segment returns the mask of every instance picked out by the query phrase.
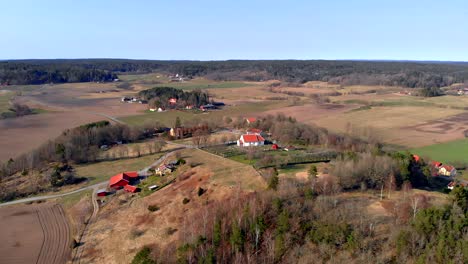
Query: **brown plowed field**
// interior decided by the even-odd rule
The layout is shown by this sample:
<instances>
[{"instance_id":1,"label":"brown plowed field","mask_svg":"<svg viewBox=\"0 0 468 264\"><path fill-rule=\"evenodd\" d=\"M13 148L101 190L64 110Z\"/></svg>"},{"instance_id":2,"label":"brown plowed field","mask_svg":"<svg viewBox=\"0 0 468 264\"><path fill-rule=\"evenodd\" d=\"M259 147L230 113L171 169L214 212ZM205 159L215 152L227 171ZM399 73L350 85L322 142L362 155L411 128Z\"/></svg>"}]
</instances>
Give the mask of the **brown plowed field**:
<instances>
[{"instance_id":1,"label":"brown plowed field","mask_svg":"<svg viewBox=\"0 0 468 264\"><path fill-rule=\"evenodd\" d=\"M70 256L71 252L71 241L69 225L61 206L56 204L46 204L42 205L23 205L12 207L0 208L0 223L3 228L2 240L0 244L0 263L18 264L23 263L51 264L66 263Z\"/></svg>"}]
</instances>

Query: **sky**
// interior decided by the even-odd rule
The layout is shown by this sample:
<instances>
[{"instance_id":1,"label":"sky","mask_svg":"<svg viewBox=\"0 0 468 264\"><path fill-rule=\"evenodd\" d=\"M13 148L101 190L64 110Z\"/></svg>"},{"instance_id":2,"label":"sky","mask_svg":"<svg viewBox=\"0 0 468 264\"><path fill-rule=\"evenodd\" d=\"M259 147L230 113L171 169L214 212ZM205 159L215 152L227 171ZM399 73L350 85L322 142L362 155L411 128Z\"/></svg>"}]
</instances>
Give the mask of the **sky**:
<instances>
[{"instance_id":1,"label":"sky","mask_svg":"<svg viewBox=\"0 0 468 264\"><path fill-rule=\"evenodd\" d=\"M348 59L371 60L423 60L468 61L468 0L314 0L267 0L151 0L0 0L0 59L104 58L154 59L161 60L215 60L238 59L320 59L341 60Z\"/></svg>"}]
</instances>

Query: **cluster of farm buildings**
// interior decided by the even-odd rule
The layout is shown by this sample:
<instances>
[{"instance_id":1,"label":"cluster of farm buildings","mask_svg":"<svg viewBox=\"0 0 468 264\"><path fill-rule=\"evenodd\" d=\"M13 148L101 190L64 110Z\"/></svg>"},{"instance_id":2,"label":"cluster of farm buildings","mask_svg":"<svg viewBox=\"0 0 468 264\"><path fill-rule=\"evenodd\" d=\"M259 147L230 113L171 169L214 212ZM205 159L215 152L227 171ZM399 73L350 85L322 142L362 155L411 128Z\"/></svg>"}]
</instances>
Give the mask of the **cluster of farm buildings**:
<instances>
[{"instance_id":1,"label":"cluster of farm buildings","mask_svg":"<svg viewBox=\"0 0 468 264\"><path fill-rule=\"evenodd\" d=\"M436 161L430 161L429 165L431 169L431 173L433 177L445 176L452 180L447 186L448 189L452 189L456 186L460 185L466 187L468 186L468 183L463 181L458 182L452 179L457 175L457 171L455 167L451 165L443 164L442 162ZM417 162L421 162L421 158L417 155L413 155L413 159Z\"/></svg>"},{"instance_id":2,"label":"cluster of farm buildings","mask_svg":"<svg viewBox=\"0 0 468 264\"><path fill-rule=\"evenodd\" d=\"M225 104L221 103L211 103L203 105L202 105L197 108L202 111L204 112L208 110L214 110L219 108L219 106L223 106ZM162 107L150 107L149 110L151 112L165 112L166 110L166 108ZM169 106L177 107L176 106L178 101L177 98L169 98L168 100ZM191 104L187 105L182 109L189 110L197 109L194 105L189 105Z\"/></svg>"},{"instance_id":3,"label":"cluster of farm buildings","mask_svg":"<svg viewBox=\"0 0 468 264\"><path fill-rule=\"evenodd\" d=\"M112 192L118 191L119 190L123 190L130 193L135 193L141 190L136 186L141 178L141 175L135 171L130 172L123 172L116 175L112 176L109 180L108 188L98 190L97 193L98 196L105 196ZM154 170L155 175L160 176L164 176L171 173L175 170L177 164L177 160L172 162L164 163L155 169ZM148 187L148 189L153 190L159 187L157 185L153 185Z\"/></svg>"}]
</instances>

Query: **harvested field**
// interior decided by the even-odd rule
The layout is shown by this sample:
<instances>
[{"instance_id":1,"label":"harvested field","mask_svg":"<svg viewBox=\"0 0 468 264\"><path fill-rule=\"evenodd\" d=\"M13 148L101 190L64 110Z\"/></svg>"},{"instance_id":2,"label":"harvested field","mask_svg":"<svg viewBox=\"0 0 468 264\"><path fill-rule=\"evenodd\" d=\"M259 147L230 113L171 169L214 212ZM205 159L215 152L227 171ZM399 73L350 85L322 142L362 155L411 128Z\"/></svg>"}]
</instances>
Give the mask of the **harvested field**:
<instances>
[{"instance_id":1,"label":"harvested field","mask_svg":"<svg viewBox=\"0 0 468 264\"><path fill-rule=\"evenodd\" d=\"M448 134L437 134L418 130L416 126L425 124L427 122L448 118L465 112L461 110L429 107L417 107L403 106L401 107L372 107L371 109L360 111L354 111L332 116L328 116L315 120L310 120L310 122L335 131L353 133L357 136L366 136L370 133L378 139L388 143L404 146L415 147L433 144L437 142L443 142L452 140L454 138L462 136L462 133Z\"/></svg>"},{"instance_id":2,"label":"harvested field","mask_svg":"<svg viewBox=\"0 0 468 264\"><path fill-rule=\"evenodd\" d=\"M9 227L3 229L2 240L0 244L0 255L3 263L8 263L12 264L19 263L37 263L44 264L65 263L70 258L71 250L71 243L70 230L62 208L56 204L46 204L42 205L24 205L13 207L0 208L0 222L3 227Z\"/></svg>"},{"instance_id":3,"label":"harvested field","mask_svg":"<svg viewBox=\"0 0 468 264\"><path fill-rule=\"evenodd\" d=\"M107 116L118 117L138 114L144 110L147 106L139 104L127 104L121 103L119 99L121 94L112 95L116 98L79 98L99 90L112 88L111 84L78 83L80 84L65 84L53 86L34 86L33 90L15 99L30 106L48 110L48 113L37 115L33 115L10 119L0 120L0 157L0 161L4 161L31 150L48 140L54 138L62 133L63 130L75 127L87 123L102 120L109 120ZM21 90L21 87L10 87L14 90L17 89Z\"/></svg>"},{"instance_id":4,"label":"harvested field","mask_svg":"<svg viewBox=\"0 0 468 264\"><path fill-rule=\"evenodd\" d=\"M358 106L352 105L328 104L319 105L315 104L306 104L308 105L286 107L270 110L260 114L265 115L270 114L275 115L279 113L282 113L287 116L291 116L295 118L300 122L309 123L315 123L317 120L325 118L331 118L345 113L352 109L356 108Z\"/></svg>"}]
</instances>

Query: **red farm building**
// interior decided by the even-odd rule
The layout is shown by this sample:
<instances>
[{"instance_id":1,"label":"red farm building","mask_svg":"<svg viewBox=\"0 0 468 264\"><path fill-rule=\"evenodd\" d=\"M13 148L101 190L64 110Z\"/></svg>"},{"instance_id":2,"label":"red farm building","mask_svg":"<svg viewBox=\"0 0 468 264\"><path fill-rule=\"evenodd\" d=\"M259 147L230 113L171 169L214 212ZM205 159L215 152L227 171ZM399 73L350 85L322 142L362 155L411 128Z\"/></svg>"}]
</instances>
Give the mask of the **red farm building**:
<instances>
[{"instance_id":1,"label":"red farm building","mask_svg":"<svg viewBox=\"0 0 468 264\"><path fill-rule=\"evenodd\" d=\"M126 185L125 187L124 185L124 190L131 193L135 193L138 192L138 188L134 186L130 185Z\"/></svg>"},{"instance_id":2,"label":"red farm building","mask_svg":"<svg viewBox=\"0 0 468 264\"><path fill-rule=\"evenodd\" d=\"M97 190L97 196L99 197L103 197L107 195L107 190L105 189L99 189L101 190Z\"/></svg>"},{"instance_id":3,"label":"red farm building","mask_svg":"<svg viewBox=\"0 0 468 264\"><path fill-rule=\"evenodd\" d=\"M276 144L273 144L272 147L273 150L278 150L279 148L280 147Z\"/></svg>"},{"instance_id":4,"label":"red farm building","mask_svg":"<svg viewBox=\"0 0 468 264\"><path fill-rule=\"evenodd\" d=\"M136 172L125 172L116 175L110 178L109 184L110 188L116 189L120 189L120 188L125 186L129 184L130 182L131 181L138 178L138 173Z\"/></svg>"}]
</instances>

